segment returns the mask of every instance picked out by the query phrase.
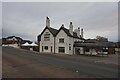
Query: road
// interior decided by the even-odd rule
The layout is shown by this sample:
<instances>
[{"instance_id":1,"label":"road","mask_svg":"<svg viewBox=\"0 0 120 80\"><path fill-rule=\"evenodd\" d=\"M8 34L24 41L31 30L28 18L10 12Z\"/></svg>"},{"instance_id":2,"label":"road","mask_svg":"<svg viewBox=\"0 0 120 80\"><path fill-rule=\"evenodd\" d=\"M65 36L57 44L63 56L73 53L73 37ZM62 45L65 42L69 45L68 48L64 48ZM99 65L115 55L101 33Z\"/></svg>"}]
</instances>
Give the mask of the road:
<instances>
[{"instance_id":1,"label":"road","mask_svg":"<svg viewBox=\"0 0 120 80\"><path fill-rule=\"evenodd\" d=\"M0 80L2 77L2 46L0 46Z\"/></svg>"},{"instance_id":2,"label":"road","mask_svg":"<svg viewBox=\"0 0 120 80\"><path fill-rule=\"evenodd\" d=\"M37 54L34 52L27 51L13 48L7 47L3 47L3 77L29 77L27 78L31 77L33 78L38 77L36 78L45 77L63 77L84 77L101 78L117 78L118 76L118 66L114 64L109 64L97 63L87 60L76 60L68 58L65 58L53 56L38 54Z\"/></svg>"}]
</instances>

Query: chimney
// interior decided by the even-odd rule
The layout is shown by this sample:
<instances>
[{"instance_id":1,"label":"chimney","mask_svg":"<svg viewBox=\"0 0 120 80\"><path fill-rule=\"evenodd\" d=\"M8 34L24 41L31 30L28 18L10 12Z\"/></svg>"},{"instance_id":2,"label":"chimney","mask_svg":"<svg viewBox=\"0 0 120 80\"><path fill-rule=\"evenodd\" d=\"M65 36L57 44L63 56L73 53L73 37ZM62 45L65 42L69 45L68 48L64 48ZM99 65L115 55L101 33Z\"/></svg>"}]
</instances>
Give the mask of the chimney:
<instances>
[{"instance_id":1,"label":"chimney","mask_svg":"<svg viewBox=\"0 0 120 80\"><path fill-rule=\"evenodd\" d=\"M80 37L80 27L78 27L77 34L78 37Z\"/></svg>"},{"instance_id":2,"label":"chimney","mask_svg":"<svg viewBox=\"0 0 120 80\"><path fill-rule=\"evenodd\" d=\"M69 29L70 34L73 35L73 27L72 22L70 22Z\"/></svg>"},{"instance_id":3,"label":"chimney","mask_svg":"<svg viewBox=\"0 0 120 80\"><path fill-rule=\"evenodd\" d=\"M75 29L74 32L77 33L77 36L80 37L80 27L77 28L79 29Z\"/></svg>"},{"instance_id":4,"label":"chimney","mask_svg":"<svg viewBox=\"0 0 120 80\"><path fill-rule=\"evenodd\" d=\"M81 30L81 36L83 39L83 35L84 31L83 33L83 27Z\"/></svg>"},{"instance_id":5,"label":"chimney","mask_svg":"<svg viewBox=\"0 0 120 80\"><path fill-rule=\"evenodd\" d=\"M50 20L47 16L46 18L46 26L49 27L50 27Z\"/></svg>"}]
</instances>

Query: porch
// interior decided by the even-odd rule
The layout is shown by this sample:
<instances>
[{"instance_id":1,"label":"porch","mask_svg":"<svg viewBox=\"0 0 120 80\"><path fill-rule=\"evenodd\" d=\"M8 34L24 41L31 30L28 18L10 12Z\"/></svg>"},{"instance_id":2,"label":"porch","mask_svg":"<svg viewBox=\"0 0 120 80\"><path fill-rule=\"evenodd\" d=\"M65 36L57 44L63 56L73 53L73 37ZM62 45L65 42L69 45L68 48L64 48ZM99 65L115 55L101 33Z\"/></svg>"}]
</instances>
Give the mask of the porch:
<instances>
[{"instance_id":1,"label":"porch","mask_svg":"<svg viewBox=\"0 0 120 80\"><path fill-rule=\"evenodd\" d=\"M72 54L82 55L80 54L85 55L87 55L94 56L92 55L97 56L105 56L103 55L108 56L108 50L110 46L108 44L98 43L91 43L79 42L75 42L74 45L74 53Z\"/></svg>"}]
</instances>

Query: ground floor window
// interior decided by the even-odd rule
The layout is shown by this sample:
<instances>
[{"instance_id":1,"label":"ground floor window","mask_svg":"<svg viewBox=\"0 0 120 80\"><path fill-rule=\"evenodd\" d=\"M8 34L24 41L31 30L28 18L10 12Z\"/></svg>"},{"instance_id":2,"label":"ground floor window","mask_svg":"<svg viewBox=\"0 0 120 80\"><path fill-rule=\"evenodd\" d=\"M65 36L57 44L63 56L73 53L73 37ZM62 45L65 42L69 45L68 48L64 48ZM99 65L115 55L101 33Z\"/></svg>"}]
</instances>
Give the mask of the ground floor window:
<instances>
[{"instance_id":1,"label":"ground floor window","mask_svg":"<svg viewBox=\"0 0 120 80\"><path fill-rule=\"evenodd\" d=\"M65 53L65 47L59 47L59 52L61 53Z\"/></svg>"},{"instance_id":2,"label":"ground floor window","mask_svg":"<svg viewBox=\"0 0 120 80\"><path fill-rule=\"evenodd\" d=\"M47 50L48 50L48 46L44 46L44 49Z\"/></svg>"},{"instance_id":3,"label":"ground floor window","mask_svg":"<svg viewBox=\"0 0 120 80\"><path fill-rule=\"evenodd\" d=\"M107 52L109 51L105 48L103 48L102 50L103 52Z\"/></svg>"},{"instance_id":4,"label":"ground floor window","mask_svg":"<svg viewBox=\"0 0 120 80\"><path fill-rule=\"evenodd\" d=\"M71 47L69 47L69 50L71 50Z\"/></svg>"}]
</instances>

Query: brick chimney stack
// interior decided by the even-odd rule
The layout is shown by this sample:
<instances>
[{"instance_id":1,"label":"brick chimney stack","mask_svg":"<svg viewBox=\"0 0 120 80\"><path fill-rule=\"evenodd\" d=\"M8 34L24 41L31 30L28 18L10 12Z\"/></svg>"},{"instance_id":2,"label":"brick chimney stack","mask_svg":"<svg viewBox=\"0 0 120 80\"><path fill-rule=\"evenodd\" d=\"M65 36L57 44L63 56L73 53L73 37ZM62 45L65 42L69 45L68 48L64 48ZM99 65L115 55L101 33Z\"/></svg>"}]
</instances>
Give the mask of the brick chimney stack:
<instances>
[{"instance_id":1,"label":"brick chimney stack","mask_svg":"<svg viewBox=\"0 0 120 80\"><path fill-rule=\"evenodd\" d=\"M83 33L84 35L83 29L82 27L81 31L81 35L82 39L84 37Z\"/></svg>"},{"instance_id":2,"label":"brick chimney stack","mask_svg":"<svg viewBox=\"0 0 120 80\"><path fill-rule=\"evenodd\" d=\"M77 34L78 37L80 37L80 27L78 27Z\"/></svg>"},{"instance_id":3,"label":"brick chimney stack","mask_svg":"<svg viewBox=\"0 0 120 80\"><path fill-rule=\"evenodd\" d=\"M73 27L72 22L70 22L69 29L70 34L73 35Z\"/></svg>"},{"instance_id":4,"label":"brick chimney stack","mask_svg":"<svg viewBox=\"0 0 120 80\"><path fill-rule=\"evenodd\" d=\"M50 27L50 20L47 16L46 18L46 26L49 27Z\"/></svg>"}]
</instances>

